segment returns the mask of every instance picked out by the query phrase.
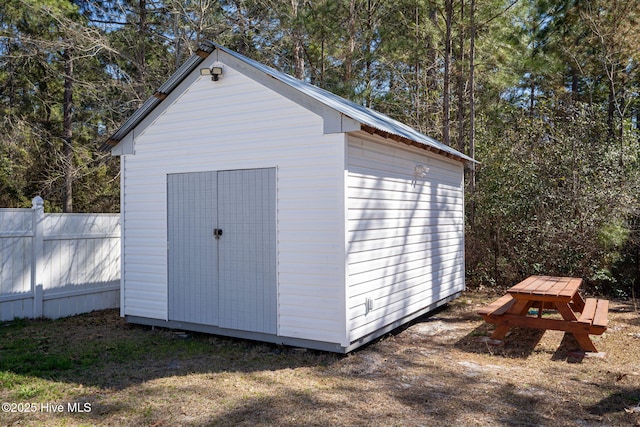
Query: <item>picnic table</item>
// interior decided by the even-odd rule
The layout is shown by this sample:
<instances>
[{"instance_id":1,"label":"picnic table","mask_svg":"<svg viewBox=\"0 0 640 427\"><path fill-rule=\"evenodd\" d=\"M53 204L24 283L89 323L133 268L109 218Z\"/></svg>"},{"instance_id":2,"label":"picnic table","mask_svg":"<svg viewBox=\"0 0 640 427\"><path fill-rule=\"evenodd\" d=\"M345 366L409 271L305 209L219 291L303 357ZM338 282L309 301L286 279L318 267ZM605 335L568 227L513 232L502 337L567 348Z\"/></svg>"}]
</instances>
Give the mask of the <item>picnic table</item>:
<instances>
[{"instance_id":1,"label":"picnic table","mask_svg":"<svg viewBox=\"0 0 640 427\"><path fill-rule=\"evenodd\" d=\"M549 330L558 330L572 333L583 350L590 352L597 352L596 348L588 335L600 335L606 331L607 326L608 300L589 298L584 300L578 291L583 279L567 277L537 276L531 276L510 288L504 296L478 311L485 321L497 325L490 338L497 340L502 340L511 327L522 327ZM544 310L556 310L563 319L542 317ZM531 308L538 308L534 316L529 313Z\"/></svg>"}]
</instances>

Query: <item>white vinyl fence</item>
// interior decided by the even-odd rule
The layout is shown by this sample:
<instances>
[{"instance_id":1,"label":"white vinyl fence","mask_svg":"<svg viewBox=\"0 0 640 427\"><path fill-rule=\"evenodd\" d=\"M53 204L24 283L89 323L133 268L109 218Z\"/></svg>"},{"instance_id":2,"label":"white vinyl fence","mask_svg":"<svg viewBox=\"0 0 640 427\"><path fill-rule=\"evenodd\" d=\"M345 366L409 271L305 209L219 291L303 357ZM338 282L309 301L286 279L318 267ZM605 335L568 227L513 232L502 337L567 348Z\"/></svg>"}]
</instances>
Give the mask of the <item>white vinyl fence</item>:
<instances>
[{"instance_id":1,"label":"white vinyl fence","mask_svg":"<svg viewBox=\"0 0 640 427\"><path fill-rule=\"evenodd\" d=\"M120 214L44 214L42 197L35 197L32 209L0 209L0 320L11 320L15 318L35 318L39 317L56 318L107 308L119 307L120 271Z\"/></svg>"}]
</instances>

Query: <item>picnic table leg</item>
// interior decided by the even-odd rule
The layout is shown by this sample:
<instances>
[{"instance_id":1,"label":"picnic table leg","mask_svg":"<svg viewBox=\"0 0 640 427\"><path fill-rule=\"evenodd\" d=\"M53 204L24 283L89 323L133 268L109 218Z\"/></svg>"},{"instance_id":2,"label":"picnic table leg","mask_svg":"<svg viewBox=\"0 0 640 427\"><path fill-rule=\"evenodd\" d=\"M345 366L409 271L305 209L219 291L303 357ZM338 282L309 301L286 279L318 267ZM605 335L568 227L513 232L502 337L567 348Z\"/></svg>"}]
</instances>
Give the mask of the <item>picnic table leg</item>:
<instances>
[{"instance_id":1,"label":"picnic table leg","mask_svg":"<svg viewBox=\"0 0 640 427\"><path fill-rule=\"evenodd\" d=\"M537 313L537 317L540 318L541 318L543 313L544 307L544 302L541 301L539 304Z\"/></svg>"},{"instance_id":2,"label":"picnic table leg","mask_svg":"<svg viewBox=\"0 0 640 427\"><path fill-rule=\"evenodd\" d=\"M585 305L585 301L582 296L578 293L576 291L576 294L574 295L570 304L573 311L575 312L579 312L581 313L584 309Z\"/></svg>"},{"instance_id":3,"label":"picnic table leg","mask_svg":"<svg viewBox=\"0 0 640 427\"><path fill-rule=\"evenodd\" d=\"M510 327L509 325L502 323L501 324L497 324L490 338L494 340L502 340L508 331L509 331Z\"/></svg>"},{"instance_id":4,"label":"picnic table leg","mask_svg":"<svg viewBox=\"0 0 640 427\"><path fill-rule=\"evenodd\" d=\"M576 304L572 306L572 304L557 303L556 307L562 316L564 320L571 321L576 321L577 319L574 312L571 308L575 308L576 311L580 311L584 310L584 300L577 293L576 295L578 299L577 302L575 296L571 303ZM574 337L582 349L588 352L597 352L597 350L587 333L579 333L573 332ZM582 300L582 307L578 310L579 305Z\"/></svg>"},{"instance_id":5,"label":"picnic table leg","mask_svg":"<svg viewBox=\"0 0 640 427\"><path fill-rule=\"evenodd\" d=\"M597 352L597 350L590 338L588 334L582 334L576 333L574 332L573 334L581 348L587 352Z\"/></svg>"},{"instance_id":6,"label":"picnic table leg","mask_svg":"<svg viewBox=\"0 0 640 427\"><path fill-rule=\"evenodd\" d=\"M523 316L528 312L529 308L533 305L534 301L518 301L505 313ZM491 335L491 339L498 340L502 340L511 327L506 322L496 323L496 327Z\"/></svg>"},{"instance_id":7,"label":"picnic table leg","mask_svg":"<svg viewBox=\"0 0 640 427\"><path fill-rule=\"evenodd\" d=\"M560 313L564 320L571 321L576 321L577 319L574 312L571 308L569 304L570 303L555 303L556 307L559 313Z\"/></svg>"}]
</instances>

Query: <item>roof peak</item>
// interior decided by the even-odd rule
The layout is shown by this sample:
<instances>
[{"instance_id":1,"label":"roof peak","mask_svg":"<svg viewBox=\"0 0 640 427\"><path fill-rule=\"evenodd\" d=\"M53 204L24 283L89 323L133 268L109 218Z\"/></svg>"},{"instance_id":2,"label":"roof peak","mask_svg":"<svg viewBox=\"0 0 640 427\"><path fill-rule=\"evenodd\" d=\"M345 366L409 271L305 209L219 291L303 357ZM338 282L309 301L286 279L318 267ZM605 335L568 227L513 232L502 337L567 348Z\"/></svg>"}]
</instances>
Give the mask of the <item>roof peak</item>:
<instances>
[{"instance_id":1,"label":"roof peak","mask_svg":"<svg viewBox=\"0 0 640 427\"><path fill-rule=\"evenodd\" d=\"M368 133L375 134L410 145L415 146L466 162L475 162L473 159L442 143L421 133L413 128L386 115L356 103L310 83L291 76L225 47L213 41L207 40L200 44L195 54L185 61L171 77L157 89L153 97L147 100L119 129L115 131L102 147L106 149L114 147L154 109L191 73L206 59L217 50L280 82L294 90L335 111L361 124L360 128Z\"/></svg>"}]
</instances>

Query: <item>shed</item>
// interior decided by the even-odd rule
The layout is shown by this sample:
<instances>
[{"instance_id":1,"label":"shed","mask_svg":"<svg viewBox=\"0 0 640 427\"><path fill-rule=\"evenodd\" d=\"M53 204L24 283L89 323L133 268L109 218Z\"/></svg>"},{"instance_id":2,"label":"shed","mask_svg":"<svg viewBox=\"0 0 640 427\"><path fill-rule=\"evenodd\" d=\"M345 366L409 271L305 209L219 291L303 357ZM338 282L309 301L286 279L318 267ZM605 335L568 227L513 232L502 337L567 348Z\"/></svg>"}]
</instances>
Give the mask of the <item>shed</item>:
<instances>
[{"instance_id":1,"label":"shed","mask_svg":"<svg viewBox=\"0 0 640 427\"><path fill-rule=\"evenodd\" d=\"M266 66L212 42L207 42L112 135L105 146L121 159L121 222L122 244L121 313L126 321L345 353L457 297L464 289L464 166L474 160L393 119Z\"/></svg>"}]
</instances>

